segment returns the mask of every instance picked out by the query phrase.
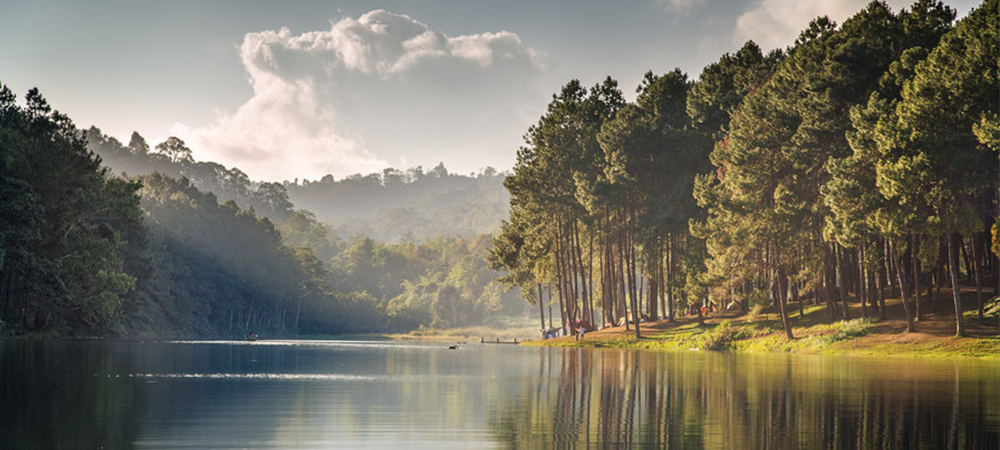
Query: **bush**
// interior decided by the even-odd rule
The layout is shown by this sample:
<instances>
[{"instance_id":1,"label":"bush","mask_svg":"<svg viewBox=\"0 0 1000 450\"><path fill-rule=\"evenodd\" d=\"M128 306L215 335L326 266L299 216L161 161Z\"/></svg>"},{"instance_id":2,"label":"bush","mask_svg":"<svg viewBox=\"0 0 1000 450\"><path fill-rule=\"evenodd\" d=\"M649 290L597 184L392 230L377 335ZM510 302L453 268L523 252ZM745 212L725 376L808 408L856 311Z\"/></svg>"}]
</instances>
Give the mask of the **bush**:
<instances>
[{"instance_id":1,"label":"bush","mask_svg":"<svg viewBox=\"0 0 1000 450\"><path fill-rule=\"evenodd\" d=\"M834 329L834 333L827 337L827 342L831 343L863 336L872 332L874 328L872 322L867 318L860 318L847 321L839 321L832 325Z\"/></svg>"},{"instance_id":2,"label":"bush","mask_svg":"<svg viewBox=\"0 0 1000 450\"><path fill-rule=\"evenodd\" d=\"M700 347L704 350L719 350L728 349L730 342L748 338L753 336L753 332L745 326L735 327L728 321L724 321L710 331L706 332L701 339Z\"/></svg>"}]
</instances>

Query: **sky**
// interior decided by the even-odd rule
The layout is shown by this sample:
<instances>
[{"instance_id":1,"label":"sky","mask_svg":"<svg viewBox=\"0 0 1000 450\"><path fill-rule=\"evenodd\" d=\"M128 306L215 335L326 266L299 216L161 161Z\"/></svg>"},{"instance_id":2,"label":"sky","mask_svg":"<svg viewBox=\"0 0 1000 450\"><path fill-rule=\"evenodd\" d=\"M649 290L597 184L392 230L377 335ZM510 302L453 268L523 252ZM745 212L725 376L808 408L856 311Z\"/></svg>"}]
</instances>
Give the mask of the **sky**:
<instances>
[{"instance_id":1,"label":"sky","mask_svg":"<svg viewBox=\"0 0 1000 450\"><path fill-rule=\"evenodd\" d=\"M443 162L451 172L468 174L489 167L511 170L528 127L537 122L554 93L573 78L590 87L611 76L630 100L645 71L663 73L678 67L695 80L703 68L752 39L765 50L788 47L811 19L825 14L840 23L868 3L863 0L556 0L343 0L339 1L185 0L0 0L0 81L20 95L37 86L54 108L69 115L80 128L95 126L126 144L135 130L153 146L173 135L185 141L196 159L238 167L256 180L279 181L380 172L385 168L431 167ZM962 17L981 1L945 0ZM888 0L895 11L913 2Z\"/></svg>"}]
</instances>

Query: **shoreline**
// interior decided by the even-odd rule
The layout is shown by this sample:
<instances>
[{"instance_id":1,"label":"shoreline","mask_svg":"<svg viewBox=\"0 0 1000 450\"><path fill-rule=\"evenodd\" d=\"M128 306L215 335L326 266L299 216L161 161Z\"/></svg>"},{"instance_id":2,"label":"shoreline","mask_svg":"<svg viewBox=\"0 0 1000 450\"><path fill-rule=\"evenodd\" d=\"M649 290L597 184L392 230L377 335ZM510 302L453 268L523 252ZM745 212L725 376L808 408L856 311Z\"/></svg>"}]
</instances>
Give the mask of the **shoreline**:
<instances>
[{"instance_id":1,"label":"shoreline","mask_svg":"<svg viewBox=\"0 0 1000 450\"><path fill-rule=\"evenodd\" d=\"M987 318L985 324L980 323L975 310L965 312L966 337L954 337L954 315L936 311L924 313L924 320L915 323L915 332L908 333L899 299L887 299L887 320L862 319L859 305L851 305L850 312L852 319L832 321L824 304L804 307L805 316L800 316L797 307L789 318L795 339L786 340L778 315L772 312L763 317L751 318L747 314L725 313L706 317L703 324L699 324L696 316L681 317L675 322L657 321L640 323L641 339L635 339L634 330L626 331L624 325L587 333L581 342L573 336L528 341L522 345L573 348L607 348L664 351L721 351L844 355L853 356L1000 360L1000 341L997 318Z\"/></svg>"}]
</instances>

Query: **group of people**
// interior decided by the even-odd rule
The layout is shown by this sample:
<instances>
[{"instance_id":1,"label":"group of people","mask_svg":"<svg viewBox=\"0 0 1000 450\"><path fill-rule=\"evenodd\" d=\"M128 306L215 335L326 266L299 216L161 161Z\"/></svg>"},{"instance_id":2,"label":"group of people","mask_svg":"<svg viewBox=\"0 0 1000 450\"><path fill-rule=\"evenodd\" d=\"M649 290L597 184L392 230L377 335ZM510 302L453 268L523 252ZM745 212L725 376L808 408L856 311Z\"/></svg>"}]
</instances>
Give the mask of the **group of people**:
<instances>
[{"instance_id":1,"label":"group of people","mask_svg":"<svg viewBox=\"0 0 1000 450\"><path fill-rule=\"evenodd\" d=\"M590 322L585 320L578 320L571 323L571 328L574 332L575 338L578 341L583 339L586 332L594 329ZM560 329L551 327L541 329L541 336L543 340L555 338L560 336Z\"/></svg>"}]
</instances>

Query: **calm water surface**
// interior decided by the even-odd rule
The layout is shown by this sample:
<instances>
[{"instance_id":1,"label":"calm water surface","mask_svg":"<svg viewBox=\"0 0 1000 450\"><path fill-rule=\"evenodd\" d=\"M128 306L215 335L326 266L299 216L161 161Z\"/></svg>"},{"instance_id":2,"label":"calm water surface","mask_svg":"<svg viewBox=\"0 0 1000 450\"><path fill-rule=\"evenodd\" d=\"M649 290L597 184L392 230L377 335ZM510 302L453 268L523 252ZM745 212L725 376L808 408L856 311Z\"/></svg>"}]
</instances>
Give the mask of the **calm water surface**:
<instances>
[{"instance_id":1,"label":"calm water surface","mask_svg":"<svg viewBox=\"0 0 1000 450\"><path fill-rule=\"evenodd\" d=\"M669 353L602 350L521 348L516 346L469 344L452 351L443 345L329 341L191 342L0 342L0 449L87 449L110 448L171 449L512 448L843 449L997 449L1000 441L1000 362L910 360L691 352Z\"/></svg>"}]
</instances>

